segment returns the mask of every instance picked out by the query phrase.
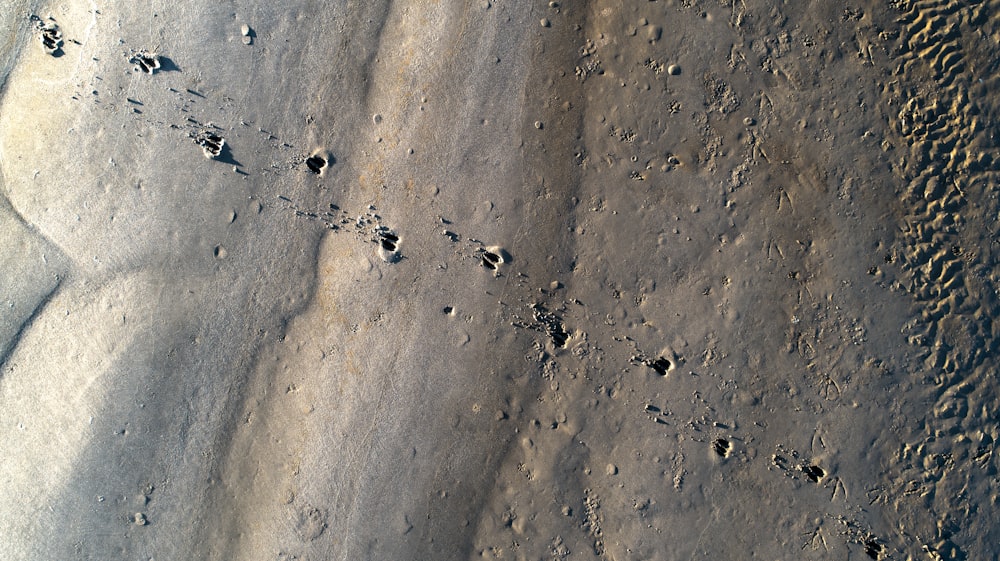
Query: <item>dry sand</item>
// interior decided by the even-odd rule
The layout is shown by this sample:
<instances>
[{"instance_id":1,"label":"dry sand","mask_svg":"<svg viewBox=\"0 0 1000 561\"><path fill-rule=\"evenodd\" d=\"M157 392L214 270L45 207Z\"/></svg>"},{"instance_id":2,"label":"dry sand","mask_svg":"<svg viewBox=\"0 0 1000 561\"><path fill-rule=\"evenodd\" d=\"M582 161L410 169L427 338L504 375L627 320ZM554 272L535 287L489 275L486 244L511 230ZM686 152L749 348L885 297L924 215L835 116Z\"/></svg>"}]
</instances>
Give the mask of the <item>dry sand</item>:
<instances>
[{"instance_id":1,"label":"dry sand","mask_svg":"<svg viewBox=\"0 0 1000 561\"><path fill-rule=\"evenodd\" d=\"M632 559L995 559L1000 553L996 440L1000 437L997 218L1000 3L994 0L801 1L727 0L339 2L60 2L10 1L0 13L0 369L0 558L21 560Z\"/></svg>"}]
</instances>

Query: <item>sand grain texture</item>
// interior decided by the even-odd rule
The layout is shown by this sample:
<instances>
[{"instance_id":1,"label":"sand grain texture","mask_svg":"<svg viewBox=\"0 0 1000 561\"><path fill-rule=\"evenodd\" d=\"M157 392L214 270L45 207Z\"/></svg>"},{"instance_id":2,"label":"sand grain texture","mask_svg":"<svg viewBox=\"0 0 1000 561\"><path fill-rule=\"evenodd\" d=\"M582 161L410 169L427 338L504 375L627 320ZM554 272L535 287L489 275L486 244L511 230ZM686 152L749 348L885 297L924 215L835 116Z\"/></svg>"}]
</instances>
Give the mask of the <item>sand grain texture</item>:
<instances>
[{"instance_id":1,"label":"sand grain texture","mask_svg":"<svg viewBox=\"0 0 1000 561\"><path fill-rule=\"evenodd\" d=\"M997 556L998 317L996 96L1000 3L994 1L790 2L723 0L540 2L338 2L101 4L67 1L15 3L0 19L0 211L0 555L7 559L872 559L988 559Z\"/></svg>"}]
</instances>

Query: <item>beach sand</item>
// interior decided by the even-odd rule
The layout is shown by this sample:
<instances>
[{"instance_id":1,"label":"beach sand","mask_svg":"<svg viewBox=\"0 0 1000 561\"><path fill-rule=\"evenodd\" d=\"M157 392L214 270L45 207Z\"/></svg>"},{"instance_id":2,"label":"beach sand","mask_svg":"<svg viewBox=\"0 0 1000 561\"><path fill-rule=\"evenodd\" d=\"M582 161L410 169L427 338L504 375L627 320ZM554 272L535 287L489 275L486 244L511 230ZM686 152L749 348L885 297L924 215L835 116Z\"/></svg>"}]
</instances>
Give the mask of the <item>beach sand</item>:
<instances>
[{"instance_id":1,"label":"beach sand","mask_svg":"<svg viewBox=\"0 0 1000 561\"><path fill-rule=\"evenodd\" d=\"M604 560L777 559L973 560L1000 556L996 439L1000 437L997 217L1000 3L994 0L805 1L733 0L306 2L57 2L14 1L0 22L0 447L0 555L5 559L203 559L207 560L446 559Z\"/></svg>"}]
</instances>

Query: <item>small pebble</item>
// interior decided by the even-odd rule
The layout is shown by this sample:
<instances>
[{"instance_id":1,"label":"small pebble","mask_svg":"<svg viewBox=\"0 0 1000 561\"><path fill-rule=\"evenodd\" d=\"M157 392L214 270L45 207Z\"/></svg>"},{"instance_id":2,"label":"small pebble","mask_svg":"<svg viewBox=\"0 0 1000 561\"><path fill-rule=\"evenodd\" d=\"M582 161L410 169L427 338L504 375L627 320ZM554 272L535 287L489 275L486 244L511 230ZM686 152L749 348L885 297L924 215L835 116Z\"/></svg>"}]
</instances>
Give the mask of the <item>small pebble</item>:
<instances>
[{"instance_id":1,"label":"small pebble","mask_svg":"<svg viewBox=\"0 0 1000 561\"><path fill-rule=\"evenodd\" d=\"M743 121L744 125L749 127L755 125L756 123L754 119L750 117L745 117Z\"/></svg>"},{"instance_id":2,"label":"small pebble","mask_svg":"<svg viewBox=\"0 0 1000 561\"><path fill-rule=\"evenodd\" d=\"M534 125L536 129L542 129L544 125L541 121L535 121Z\"/></svg>"},{"instance_id":3,"label":"small pebble","mask_svg":"<svg viewBox=\"0 0 1000 561\"><path fill-rule=\"evenodd\" d=\"M614 464L608 464L606 467L606 471L607 475L617 475L618 473L618 467Z\"/></svg>"},{"instance_id":4,"label":"small pebble","mask_svg":"<svg viewBox=\"0 0 1000 561\"><path fill-rule=\"evenodd\" d=\"M541 26L547 28L551 26L551 24L548 18L542 18L540 21Z\"/></svg>"},{"instance_id":5,"label":"small pebble","mask_svg":"<svg viewBox=\"0 0 1000 561\"><path fill-rule=\"evenodd\" d=\"M242 39L242 43L245 45L250 45L252 42L252 38L249 36L244 36Z\"/></svg>"},{"instance_id":6,"label":"small pebble","mask_svg":"<svg viewBox=\"0 0 1000 561\"><path fill-rule=\"evenodd\" d=\"M679 65L675 64L672 64L668 66L667 70L668 74L673 75L678 75L681 73L681 69Z\"/></svg>"},{"instance_id":7,"label":"small pebble","mask_svg":"<svg viewBox=\"0 0 1000 561\"><path fill-rule=\"evenodd\" d=\"M241 34L244 36L249 36L250 32L250 28L247 24L243 24L241 27Z\"/></svg>"}]
</instances>

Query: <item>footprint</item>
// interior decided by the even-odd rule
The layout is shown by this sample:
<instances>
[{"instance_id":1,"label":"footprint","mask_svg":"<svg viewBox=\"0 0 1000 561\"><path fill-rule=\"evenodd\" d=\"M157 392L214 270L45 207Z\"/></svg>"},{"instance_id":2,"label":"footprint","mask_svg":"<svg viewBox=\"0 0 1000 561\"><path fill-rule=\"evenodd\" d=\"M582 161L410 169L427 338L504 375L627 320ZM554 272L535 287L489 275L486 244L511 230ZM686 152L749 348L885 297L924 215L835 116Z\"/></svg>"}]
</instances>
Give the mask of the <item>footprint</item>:
<instances>
[{"instance_id":1,"label":"footprint","mask_svg":"<svg viewBox=\"0 0 1000 561\"><path fill-rule=\"evenodd\" d=\"M211 159L218 158L222 153L223 148L225 144L225 139L211 131L204 131L194 136L195 142L202 147L205 157Z\"/></svg>"},{"instance_id":2,"label":"footprint","mask_svg":"<svg viewBox=\"0 0 1000 561\"><path fill-rule=\"evenodd\" d=\"M534 319L541 330L548 334L556 348L564 348L570 336L560 319L553 313L540 304L534 304L532 307Z\"/></svg>"},{"instance_id":3,"label":"footprint","mask_svg":"<svg viewBox=\"0 0 1000 561\"><path fill-rule=\"evenodd\" d=\"M381 259L388 263L394 263L399 261L402 257L399 248L400 238L396 233L384 226L375 227L376 241L379 245L378 252Z\"/></svg>"},{"instance_id":4,"label":"footprint","mask_svg":"<svg viewBox=\"0 0 1000 561\"><path fill-rule=\"evenodd\" d=\"M674 368L674 363L668 358L661 356L654 359L647 358L640 356L633 356L630 360L634 363L641 364L655 371L660 376L666 377L670 371Z\"/></svg>"},{"instance_id":5,"label":"footprint","mask_svg":"<svg viewBox=\"0 0 1000 561\"><path fill-rule=\"evenodd\" d=\"M726 439L721 437L716 439L713 443L713 449L717 455L723 458L727 458L729 456L732 446L732 444Z\"/></svg>"},{"instance_id":6,"label":"footprint","mask_svg":"<svg viewBox=\"0 0 1000 561\"><path fill-rule=\"evenodd\" d=\"M489 251L484 251L481 258L482 265L488 269L493 270L497 270L497 265L501 262L500 257L496 254Z\"/></svg>"},{"instance_id":7,"label":"footprint","mask_svg":"<svg viewBox=\"0 0 1000 561\"><path fill-rule=\"evenodd\" d=\"M129 62L134 65L134 71L141 71L150 75L161 68L161 57L157 54L148 52L143 50L132 54L129 59Z\"/></svg>"},{"instance_id":8,"label":"footprint","mask_svg":"<svg viewBox=\"0 0 1000 561\"><path fill-rule=\"evenodd\" d=\"M315 540L324 532L327 527L327 516L325 512L310 505L306 505L298 510L295 525L296 532L302 540L307 542Z\"/></svg>"},{"instance_id":9,"label":"footprint","mask_svg":"<svg viewBox=\"0 0 1000 561\"><path fill-rule=\"evenodd\" d=\"M34 25L36 32L39 33L39 38L44 50L49 54L55 57L61 56L62 52L61 48L63 44L62 37L62 32L51 17L49 22L44 21L36 15L32 15L30 19Z\"/></svg>"},{"instance_id":10,"label":"footprint","mask_svg":"<svg viewBox=\"0 0 1000 561\"><path fill-rule=\"evenodd\" d=\"M876 560L881 559L883 547L875 538L869 538L864 541L865 554L870 558Z\"/></svg>"},{"instance_id":11,"label":"footprint","mask_svg":"<svg viewBox=\"0 0 1000 561\"><path fill-rule=\"evenodd\" d=\"M646 412L649 419L658 424L668 425L667 421L663 417L669 414L664 412L661 408L652 404L646 404L644 407L644 411Z\"/></svg>"},{"instance_id":12,"label":"footprint","mask_svg":"<svg viewBox=\"0 0 1000 561\"><path fill-rule=\"evenodd\" d=\"M815 483L819 483L819 482L826 474L825 470L818 466L814 465L805 465L801 468L806 477L811 481Z\"/></svg>"},{"instance_id":13,"label":"footprint","mask_svg":"<svg viewBox=\"0 0 1000 561\"><path fill-rule=\"evenodd\" d=\"M397 251L397 244L399 240L398 236L389 231L385 231L380 234L380 246L387 251L393 252Z\"/></svg>"},{"instance_id":14,"label":"footprint","mask_svg":"<svg viewBox=\"0 0 1000 561\"><path fill-rule=\"evenodd\" d=\"M497 246L479 248L478 252L480 259L481 265L491 271L497 271L503 265L512 261L510 254L502 248Z\"/></svg>"},{"instance_id":15,"label":"footprint","mask_svg":"<svg viewBox=\"0 0 1000 561\"><path fill-rule=\"evenodd\" d=\"M663 357L659 357L656 359L651 361L647 361L647 365L655 371L661 376L666 376L668 372L672 366L672 363L667 359Z\"/></svg>"},{"instance_id":16,"label":"footprint","mask_svg":"<svg viewBox=\"0 0 1000 561\"><path fill-rule=\"evenodd\" d=\"M319 175L323 175L324 171L332 161L332 158L322 153L314 153L304 161L309 172Z\"/></svg>"}]
</instances>

